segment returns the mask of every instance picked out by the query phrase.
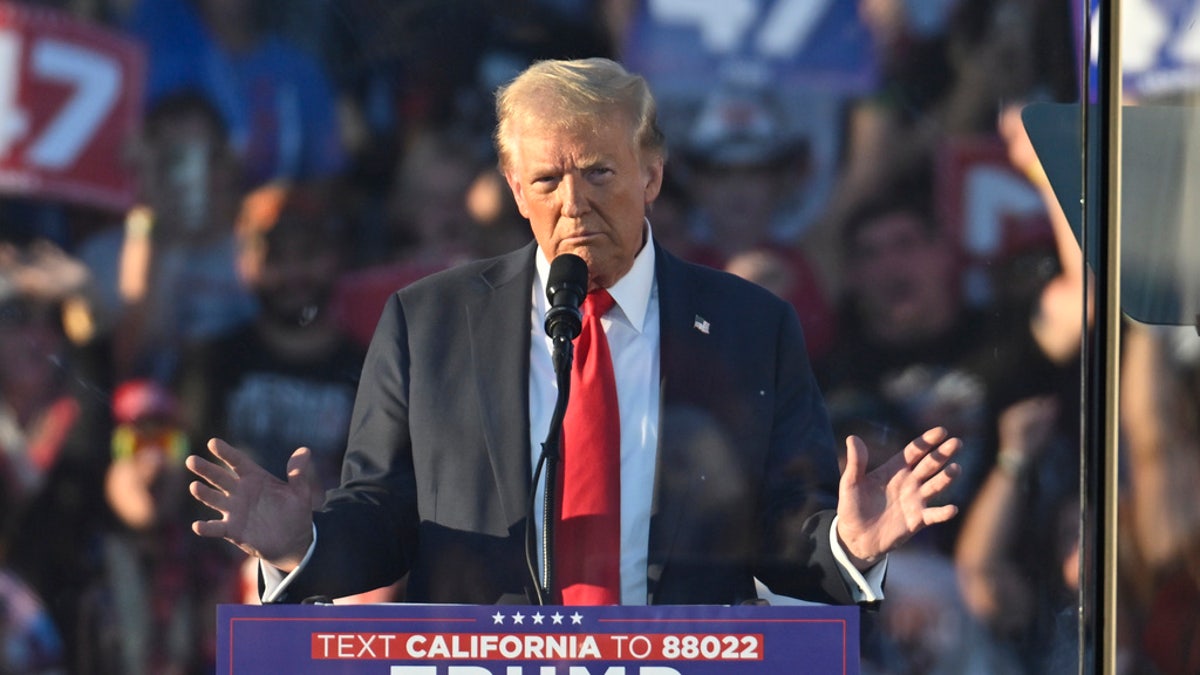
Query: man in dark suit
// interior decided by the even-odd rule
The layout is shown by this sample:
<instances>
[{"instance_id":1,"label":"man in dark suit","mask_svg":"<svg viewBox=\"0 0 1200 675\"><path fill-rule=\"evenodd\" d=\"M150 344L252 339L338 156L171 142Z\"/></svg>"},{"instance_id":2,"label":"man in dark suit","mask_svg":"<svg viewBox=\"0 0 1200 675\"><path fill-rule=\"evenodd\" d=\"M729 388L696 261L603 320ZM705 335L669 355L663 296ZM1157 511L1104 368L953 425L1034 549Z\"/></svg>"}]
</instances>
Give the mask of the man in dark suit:
<instances>
[{"instance_id":1,"label":"man in dark suit","mask_svg":"<svg viewBox=\"0 0 1200 675\"><path fill-rule=\"evenodd\" d=\"M311 513L308 452L302 448L291 457L287 483L270 477L236 449L215 438L208 446L221 464L192 456L187 466L205 481L192 483L192 494L222 517L193 524L200 536L224 537L263 561L267 601L298 601L313 595L340 596L391 583L407 572L410 601L470 603L529 602L533 575L526 569L524 536L535 457L550 420L556 392L550 342L542 326L550 261L567 252L587 262L589 290L606 289L617 303L601 320L613 355L620 420L620 602L628 604L731 604L754 600L756 578L778 593L824 602L844 603L879 600L886 553L924 527L953 517L954 506L926 506L958 473L949 460L960 444L941 428L931 429L877 470L866 474L867 448L856 438L847 439L847 466L839 484L833 435L807 360L800 324L791 307L757 286L721 272L683 262L656 245L646 215L662 184L665 147L646 82L606 59L536 63L498 93L496 138L501 168L536 241L522 250L436 274L399 291L388 301L368 353L355 406L342 480L319 511Z\"/></svg>"}]
</instances>

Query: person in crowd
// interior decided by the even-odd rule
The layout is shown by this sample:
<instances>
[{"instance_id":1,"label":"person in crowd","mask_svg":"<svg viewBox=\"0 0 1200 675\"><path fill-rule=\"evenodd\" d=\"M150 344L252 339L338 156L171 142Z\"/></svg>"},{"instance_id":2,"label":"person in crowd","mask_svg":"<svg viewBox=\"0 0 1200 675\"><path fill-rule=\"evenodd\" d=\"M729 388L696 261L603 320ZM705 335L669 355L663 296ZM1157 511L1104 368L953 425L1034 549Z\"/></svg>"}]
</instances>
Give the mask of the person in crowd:
<instances>
[{"instance_id":1,"label":"person in crowd","mask_svg":"<svg viewBox=\"0 0 1200 675\"><path fill-rule=\"evenodd\" d=\"M734 603L755 599L755 577L777 593L827 602L877 601L886 554L926 527L951 519L957 508L931 504L959 473L952 460L961 443L938 426L923 433L877 470L865 473L868 450L858 437L847 439L847 467L838 481L836 450L794 309L762 288L717 270L684 262L656 246L646 213L662 183L666 146L655 122L654 101L644 80L605 58L535 63L498 93L496 138L501 169L537 241L507 255L454 268L404 288L388 299L363 369L340 486L313 513L312 454L302 447L290 457L286 483L253 462L247 454L217 438L209 442L212 459L191 456L192 494L219 515L193 524L199 536L226 539L262 559L266 601L342 595L393 582L407 572L409 601L487 603L539 600L571 604ZM587 459L573 443L586 434L568 408L564 426L564 518L555 518L558 541L584 535L589 546L559 546L550 589L525 566L526 524L541 532L540 518L526 512L539 440L549 425L554 394L551 340L544 330L547 274L564 253L574 253L586 264L585 326L589 354L610 352L616 382L605 403L620 411L620 427L603 430L610 440L581 444L602 451ZM703 418L731 442L686 446L687 434L667 435L680 415ZM606 479L588 480L577 472L604 466ZM616 309L592 315L592 303L610 299Z\"/></svg>"},{"instance_id":2,"label":"person in crowd","mask_svg":"<svg viewBox=\"0 0 1200 675\"><path fill-rule=\"evenodd\" d=\"M77 657L71 632L76 623L78 595L96 573L95 536L104 507L101 485L108 453L94 442L110 429L101 378L92 378L91 350L68 339L64 309L87 283L87 271L80 262L47 241L0 244L0 415L0 564L13 581L5 587L14 603L6 620L11 622L13 647L35 637L28 647L53 651L29 653L31 660L54 656L64 668ZM50 636L23 632L37 629L43 613L49 617L57 637L49 643Z\"/></svg>"},{"instance_id":3,"label":"person in crowd","mask_svg":"<svg viewBox=\"0 0 1200 675\"><path fill-rule=\"evenodd\" d=\"M516 225L507 189L469 139L454 131L432 128L413 135L397 165L395 179L385 204L390 234L388 245L379 247L374 264L346 271L340 278L336 294L337 312L349 332L365 346L369 341L387 299L393 291L423 277L464 262L498 253L495 244L526 243L529 231L521 223L523 238L514 238Z\"/></svg>"},{"instance_id":4,"label":"person in crowd","mask_svg":"<svg viewBox=\"0 0 1200 675\"><path fill-rule=\"evenodd\" d=\"M779 296L792 303L799 313L811 357L825 353L833 342L835 323L833 312L811 263L796 243L795 204L807 180L810 154L807 141L788 125L781 106L768 92L752 88L717 88L705 102L685 142L682 153L686 168L686 180L694 205L690 220L693 247L683 255L690 260L725 269L734 257L757 252L773 259L785 268L774 280L784 284Z\"/></svg>"},{"instance_id":5,"label":"person in crowd","mask_svg":"<svg viewBox=\"0 0 1200 675\"><path fill-rule=\"evenodd\" d=\"M338 485L354 396L364 357L363 351L340 326L330 304L344 263L344 230L325 200L299 186L289 189L263 188L247 196L236 224L239 274L255 295L259 310L253 319L188 351L178 390L189 413L193 439L201 443L214 433L243 448L255 461L281 479L286 478L286 464L293 450L303 444L309 446L321 491Z\"/></svg>"},{"instance_id":6,"label":"person in crowd","mask_svg":"<svg viewBox=\"0 0 1200 675\"><path fill-rule=\"evenodd\" d=\"M1043 275L1030 289L991 307L973 307L964 300L960 248L923 201L910 195L885 194L861 204L842 232L843 267L838 334L843 336L828 357L818 361L817 372L831 402L854 401L899 415L904 428L922 428L932 420L941 420L964 440L964 449L958 460L964 471L953 492L943 496L951 502L966 507L987 478L997 452L997 411L1026 398L1046 394L1069 398L1071 360L1054 362L1038 337L1066 342L1061 336L1037 329L1045 315L1040 309L1038 283L1050 288L1056 280ZM957 527L938 528L934 544L943 554L953 555ZM1065 330L1079 344L1081 327L1056 324L1053 331ZM996 274L1008 273L1012 260L997 260Z\"/></svg>"},{"instance_id":7,"label":"person in crowd","mask_svg":"<svg viewBox=\"0 0 1200 675\"><path fill-rule=\"evenodd\" d=\"M24 581L10 571L0 567L0 672L29 675L55 675L66 672L65 648L58 629L38 596Z\"/></svg>"},{"instance_id":8,"label":"person in crowd","mask_svg":"<svg viewBox=\"0 0 1200 675\"><path fill-rule=\"evenodd\" d=\"M474 255L479 258L494 257L515 249L527 243L531 237L527 224L520 214L505 181L504 176L492 165L483 169L476 175L466 193L466 208L472 221L473 233L470 238Z\"/></svg>"},{"instance_id":9,"label":"person in crowd","mask_svg":"<svg viewBox=\"0 0 1200 675\"><path fill-rule=\"evenodd\" d=\"M213 101L228 131L230 148L242 167L240 188L250 189L271 182L307 181L311 184L333 182L346 165L345 151L337 122L336 99L325 68L316 55L309 53L264 24L264 4L254 0L141 0L133 4L122 22L125 29L146 47L148 69L145 98L152 109L162 98L183 90L197 90Z\"/></svg>"},{"instance_id":10,"label":"person in crowd","mask_svg":"<svg viewBox=\"0 0 1200 675\"><path fill-rule=\"evenodd\" d=\"M183 379L179 387L192 420L189 435L202 443L213 431L250 452L257 462L282 479L292 450L305 444L313 454L317 497L338 484L355 391L365 351L340 322L333 305L335 286L344 268L345 245L343 221L334 216L325 199L299 186L285 189L270 185L247 196L236 224L239 274L258 300L259 312L253 320L215 339L196 346L185 355ZM394 599L394 589L387 587L340 602L388 601ZM246 569L250 579L243 601L258 602L253 580L257 568L247 559Z\"/></svg>"},{"instance_id":11,"label":"person in crowd","mask_svg":"<svg viewBox=\"0 0 1200 675\"><path fill-rule=\"evenodd\" d=\"M79 254L92 274L91 311L100 332L111 335L113 366L117 379L150 374L163 382L175 377L181 351L189 345L224 333L252 318L257 310L253 296L238 277L235 262L234 226L243 194L238 177L240 164L227 142L225 126L218 111L201 93L192 91L162 98L146 116L135 158L139 185L139 203L127 211L123 227L107 228L82 243Z\"/></svg>"},{"instance_id":12,"label":"person in crowd","mask_svg":"<svg viewBox=\"0 0 1200 675\"><path fill-rule=\"evenodd\" d=\"M225 547L189 535L188 523L195 509L186 492L187 475L182 462L188 451L188 440L178 399L165 385L142 378L123 381L112 393L112 414L115 425L111 438L112 460L103 482L105 498L114 520L102 531L99 549L103 573L78 596L80 622L74 627L79 655L73 673L212 673L216 665L216 626L213 620L217 604L238 601L240 554Z\"/></svg>"},{"instance_id":13,"label":"person in crowd","mask_svg":"<svg viewBox=\"0 0 1200 675\"><path fill-rule=\"evenodd\" d=\"M817 362L817 375L830 400L867 399L901 414L905 428L923 428L938 419L963 439L964 449L957 459L964 473L951 492L942 495L950 503L965 505L990 464L988 427L992 416L986 372L988 325L986 315L963 304L959 289L955 246L926 207L910 198L885 196L864 204L843 233L844 279L837 332L841 337L832 351ZM938 528L938 539L953 536L953 528ZM937 544L944 553L951 552L950 540Z\"/></svg>"},{"instance_id":14,"label":"person in crowd","mask_svg":"<svg viewBox=\"0 0 1200 675\"><path fill-rule=\"evenodd\" d=\"M1194 489L1200 476L1200 426L1196 412L1200 407L1200 341L1193 326L1154 326L1127 320L1122 334L1120 422L1123 478L1118 514L1118 571L1122 592L1119 597L1118 654L1132 672L1183 673L1200 669L1200 529L1200 514Z\"/></svg>"},{"instance_id":15,"label":"person in crowd","mask_svg":"<svg viewBox=\"0 0 1200 675\"><path fill-rule=\"evenodd\" d=\"M391 258L405 264L433 269L446 268L471 257L472 220L466 204L466 195L472 183L487 163L470 138L452 131L437 129L427 129L414 135L401 155L385 207L390 223L391 236L387 248L392 253Z\"/></svg>"},{"instance_id":16,"label":"person in crowd","mask_svg":"<svg viewBox=\"0 0 1200 675\"><path fill-rule=\"evenodd\" d=\"M1064 431L1059 419L1062 406L1058 396L1046 394L1016 402L1001 412L998 423L1000 450L977 495L968 506L954 556L955 572L968 614L986 628L989 635L1022 665L1022 672L1047 674L1078 669L1078 655L1068 653L1062 646L1073 643L1078 630L1076 615L1079 587L1079 462L1078 437Z\"/></svg>"},{"instance_id":17,"label":"person in crowd","mask_svg":"<svg viewBox=\"0 0 1200 675\"><path fill-rule=\"evenodd\" d=\"M79 404L64 386L67 374L56 361L65 355L66 350L56 303L41 298L19 297L4 298L0 311L0 344L3 348L0 358L0 421L4 488L19 511L45 487L47 479L59 459L71 430L79 415Z\"/></svg>"},{"instance_id":18,"label":"person in crowd","mask_svg":"<svg viewBox=\"0 0 1200 675\"><path fill-rule=\"evenodd\" d=\"M879 81L850 105L847 113L845 151L836 180L819 219L805 236L804 245L810 250L823 282L835 293L844 273L837 268L839 233L857 209L862 195L875 193L925 173L937 161L946 143L956 139L995 138L996 113L1006 102L1040 96L1072 101L1078 95L1073 57L1057 43L1069 43L1071 17L1067 4L1009 0L914 2L910 0L858 0L857 10L871 34Z\"/></svg>"},{"instance_id":19,"label":"person in crowd","mask_svg":"<svg viewBox=\"0 0 1200 675\"><path fill-rule=\"evenodd\" d=\"M797 228L791 221L789 207L803 187L807 173L810 154L804 130L792 128L781 104L767 88L748 85L717 86L704 100L681 146L682 171L695 201L691 234L702 247L695 255L702 261L720 266L733 254L761 245L787 242Z\"/></svg>"},{"instance_id":20,"label":"person in crowd","mask_svg":"<svg viewBox=\"0 0 1200 675\"><path fill-rule=\"evenodd\" d=\"M63 324L63 305L85 287L88 281L88 271L80 262L47 240L36 240L23 245L8 242L0 243L0 342L4 348L0 356L0 461L5 492L18 510L39 492L57 462L80 412L79 406L67 386L66 356L70 347Z\"/></svg>"},{"instance_id":21,"label":"person in crowd","mask_svg":"<svg viewBox=\"0 0 1200 675\"><path fill-rule=\"evenodd\" d=\"M1081 571L1092 564L1081 559L1081 524L1094 516L1081 515L1079 501L1079 442L1073 425L1060 419L1078 420L1078 414L1062 415L1072 401L1060 394L1032 397L1005 408L1000 417L1000 453L977 497L966 510L956 554L957 574L969 612L1021 663L1025 673L1056 673L1078 669L1078 599ZM1200 352L1191 328L1152 327L1127 321L1122 334L1120 424L1122 481L1119 513L1116 671L1123 673L1191 672L1200 662L1195 650L1197 585L1193 562L1198 518L1190 495L1198 469L1193 426L1195 354ZM1080 303L1068 309L1081 326Z\"/></svg>"}]
</instances>

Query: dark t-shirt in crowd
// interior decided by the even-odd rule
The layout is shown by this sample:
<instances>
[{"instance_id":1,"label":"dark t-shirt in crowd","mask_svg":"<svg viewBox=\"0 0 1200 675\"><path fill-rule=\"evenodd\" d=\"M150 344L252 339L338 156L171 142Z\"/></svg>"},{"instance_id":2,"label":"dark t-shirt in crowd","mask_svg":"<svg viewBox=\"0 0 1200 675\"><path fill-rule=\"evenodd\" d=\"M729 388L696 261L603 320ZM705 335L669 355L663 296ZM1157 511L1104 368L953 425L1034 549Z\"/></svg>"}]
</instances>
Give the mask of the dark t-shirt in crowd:
<instances>
[{"instance_id":1,"label":"dark t-shirt in crowd","mask_svg":"<svg viewBox=\"0 0 1200 675\"><path fill-rule=\"evenodd\" d=\"M249 453L259 464L281 478L285 478L287 460L298 447L309 447L325 489L335 486L339 479L356 389L364 357L363 349L346 337L320 356L299 361L287 361L265 345L252 324L201 348L183 388L185 399L200 412L193 436L199 443L215 435Z\"/></svg>"}]
</instances>

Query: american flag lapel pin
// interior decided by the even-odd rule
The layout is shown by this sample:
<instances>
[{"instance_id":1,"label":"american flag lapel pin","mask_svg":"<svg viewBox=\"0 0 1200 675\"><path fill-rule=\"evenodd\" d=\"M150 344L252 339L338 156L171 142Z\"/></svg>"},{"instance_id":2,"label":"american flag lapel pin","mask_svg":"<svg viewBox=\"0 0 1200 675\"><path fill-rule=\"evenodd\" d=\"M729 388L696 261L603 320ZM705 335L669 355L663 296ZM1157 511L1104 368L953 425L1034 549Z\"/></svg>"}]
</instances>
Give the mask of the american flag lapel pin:
<instances>
[{"instance_id":1,"label":"american flag lapel pin","mask_svg":"<svg viewBox=\"0 0 1200 675\"><path fill-rule=\"evenodd\" d=\"M699 315L695 315L693 324L693 328L707 336L710 332L710 322Z\"/></svg>"}]
</instances>

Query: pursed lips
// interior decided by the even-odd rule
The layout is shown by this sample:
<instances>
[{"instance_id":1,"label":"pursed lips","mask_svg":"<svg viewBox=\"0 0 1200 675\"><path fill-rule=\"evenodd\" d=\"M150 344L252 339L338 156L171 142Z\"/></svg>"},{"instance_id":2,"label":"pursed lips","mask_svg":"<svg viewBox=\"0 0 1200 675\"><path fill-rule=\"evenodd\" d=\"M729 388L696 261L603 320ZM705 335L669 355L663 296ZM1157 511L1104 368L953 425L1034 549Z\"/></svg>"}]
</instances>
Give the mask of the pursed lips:
<instances>
[{"instance_id":1,"label":"pursed lips","mask_svg":"<svg viewBox=\"0 0 1200 675\"><path fill-rule=\"evenodd\" d=\"M597 238L604 233L600 231L583 230L573 232L561 237L560 241L564 244L577 243Z\"/></svg>"}]
</instances>

